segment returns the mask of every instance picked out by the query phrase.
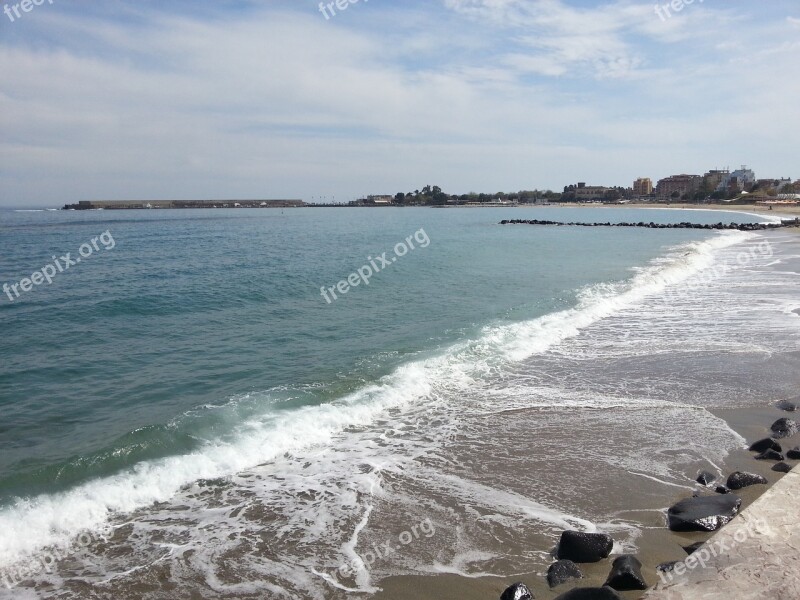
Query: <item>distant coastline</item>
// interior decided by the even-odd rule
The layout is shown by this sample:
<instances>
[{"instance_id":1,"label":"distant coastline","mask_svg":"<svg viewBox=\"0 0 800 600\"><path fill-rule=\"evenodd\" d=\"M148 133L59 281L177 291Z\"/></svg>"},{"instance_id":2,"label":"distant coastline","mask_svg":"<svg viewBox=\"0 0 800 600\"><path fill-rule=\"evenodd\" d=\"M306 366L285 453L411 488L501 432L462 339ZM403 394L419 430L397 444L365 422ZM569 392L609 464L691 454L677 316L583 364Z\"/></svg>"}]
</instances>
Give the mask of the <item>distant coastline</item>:
<instances>
[{"instance_id":1,"label":"distant coastline","mask_svg":"<svg viewBox=\"0 0 800 600\"><path fill-rule=\"evenodd\" d=\"M288 208L411 208L415 207L444 208L546 208L550 207L563 208L619 208L669 210L712 210L745 213L750 212L763 214L800 216L800 205L768 205L753 203L702 204L688 203L632 202L597 203L563 202L529 203L492 202L459 204L431 205L367 204L362 205L321 203L308 203L300 199L257 199L255 200L176 200L84 201L64 205L62 210L137 210L156 209L160 210L181 209Z\"/></svg>"}]
</instances>

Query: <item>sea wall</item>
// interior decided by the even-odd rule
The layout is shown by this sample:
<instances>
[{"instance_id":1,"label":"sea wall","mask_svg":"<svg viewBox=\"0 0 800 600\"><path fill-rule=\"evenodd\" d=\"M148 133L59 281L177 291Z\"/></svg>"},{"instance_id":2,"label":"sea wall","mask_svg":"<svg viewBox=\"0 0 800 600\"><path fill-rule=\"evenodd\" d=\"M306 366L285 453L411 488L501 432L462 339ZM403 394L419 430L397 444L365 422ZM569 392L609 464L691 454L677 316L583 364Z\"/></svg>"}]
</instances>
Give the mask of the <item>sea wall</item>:
<instances>
[{"instance_id":1,"label":"sea wall","mask_svg":"<svg viewBox=\"0 0 800 600\"><path fill-rule=\"evenodd\" d=\"M800 473L795 469L787 474L731 522L717 533L683 562L684 568L673 571L643 597L647 600L761 600L768 598L775 600L796 600L800 598L800 501Z\"/></svg>"}]
</instances>

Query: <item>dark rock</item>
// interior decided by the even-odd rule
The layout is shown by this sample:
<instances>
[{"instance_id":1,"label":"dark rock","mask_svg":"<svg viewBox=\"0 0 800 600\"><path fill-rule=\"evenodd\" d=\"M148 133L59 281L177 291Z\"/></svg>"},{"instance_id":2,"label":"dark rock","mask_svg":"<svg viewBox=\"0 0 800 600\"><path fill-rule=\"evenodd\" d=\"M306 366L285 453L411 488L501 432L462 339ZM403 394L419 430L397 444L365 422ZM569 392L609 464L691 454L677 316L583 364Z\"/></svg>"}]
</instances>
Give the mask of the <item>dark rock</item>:
<instances>
[{"instance_id":1,"label":"dark rock","mask_svg":"<svg viewBox=\"0 0 800 600\"><path fill-rule=\"evenodd\" d=\"M724 485L720 485L715 488L715 492L719 494L729 494L730 490L725 486Z\"/></svg>"},{"instance_id":2,"label":"dark rock","mask_svg":"<svg viewBox=\"0 0 800 600\"><path fill-rule=\"evenodd\" d=\"M705 542L696 542L696 543L683 547L684 551L686 551L688 555L690 555L697 551L704 543Z\"/></svg>"},{"instance_id":3,"label":"dark rock","mask_svg":"<svg viewBox=\"0 0 800 600\"><path fill-rule=\"evenodd\" d=\"M779 402L775 405L781 410L788 412L794 412L798 410L797 404L784 400Z\"/></svg>"},{"instance_id":4,"label":"dark rock","mask_svg":"<svg viewBox=\"0 0 800 600\"><path fill-rule=\"evenodd\" d=\"M701 471L696 478L696 482L701 484L705 486L709 486L711 484L716 480L716 476L706 471Z\"/></svg>"},{"instance_id":5,"label":"dark rock","mask_svg":"<svg viewBox=\"0 0 800 600\"><path fill-rule=\"evenodd\" d=\"M528 587L523 583L515 583L504 591L499 600L533 600L534 596Z\"/></svg>"},{"instance_id":6,"label":"dark rock","mask_svg":"<svg viewBox=\"0 0 800 600\"><path fill-rule=\"evenodd\" d=\"M547 580L551 589L556 587L572 579L579 579L583 578L583 574L575 563L570 560L560 560L554 563L548 568L547 576Z\"/></svg>"},{"instance_id":7,"label":"dark rock","mask_svg":"<svg viewBox=\"0 0 800 600\"><path fill-rule=\"evenodd\" d=\"M740 472L735 472L729 476L726 486L732 490L737 490L754 485L762 484L766 484L769 482L763 477L756 474Z\"/></svg>"},{"instance_id":8,"label":"dark rock","mask_svg":"<svg viewBox=\"0 0 800 600\"><path fill-rule=\"evenodd\" d=\"M797 447L793 449L788 451L786 457L792 460L800 460L800 447Z\"/></svg>"},{"instance_id":9,"label":"dark rock","mask_svg":"<svg viewBox=\"0 0 800 600\"><path fill-rule=\"evenodd\" d=\"M754 457L757 460L766 460L783 461L784 459L784 455L774 450L767 450Z\"/></svg>"},{"instance_id":10,"label":"dark rock","mask_svg":"<svg viewBox=\"0 0 800 600\"><path fill-rule=\"evenodd\" d=\"M772 467L772 471L774 471L782 473L788 473L792 470L792 466L782 462L776 464Z\"/></svg>"},{"instance_id":11,"label":"dark rock","mask_svg":"<svg viewBox=\"0 0 800 600\"><path fill-rule=\"evenodd\" d=\"M657 565L656 570L663 573L669 572L673 570L676 565L683 561L672 561L663 563Z\"/></svg>"},{"instance_id":12,"label":"dark rock","mask_svg":"<svg viewBox=\"0 0 800 600\"><path fill-rule=\"evenodd\" d=\"M759 452L763 452L767 450L773 450L777 452L782 452L782 447L778 442L771 438L766 438L753 443L749 448L750 451Z\"/></svg>"},{"instance_id":13,"label":"dark rock","mask_svg":"<svg viewBox=\"0 0 800 600\"><path fill-rule=\"evenodd\" d=\"M621 596L610 587L603 587L599 588L582 588L574 589L558 596L555 600L623 600Z\"/></svg>"},{"instance_id":14,"label":"dark rock","mask_svg":"<svg viewBox=\"0 0 800 600\"><path fill-rule=\"evenodd\" d=\"M605 583L605 585L619 591L644 590L649 587L642 577L641 570L642 564L634 555L623 555L616 558L612 564L612 569Z\"/></svg>"},{"instance_id":15,"label":"dark rock","mask_svg":"<svg viewBox=\"0 0 800 600\"><path fill-rule=\"evenodd\" d=\"M795 435L798 431L798 425L795 420L787 418L781 418L771 425L771 430L773 433L773 437L780 439Z\"/></svg>"},{"instance_id":16,"label":"dark rock","mask_svg":"<svg viewBox=\"0 0 800 600\"><path fill-rule=\"evenodd\" d=\"M680 501L668 510L668 524L671 531L715 531L729 522L737 514L742 501L735 495L718 495L690 498Z\"/></svg>"},{"instance_id":17,"label":"dark rock","mask_svg":"<svg viewBox=\"0 0 800 600\"><path fill-rule=\"evenodd\" d=\"M557 552L557 559L562 559L571 560L577 563L589 563L598 562L603 559L608 557L613 547L613 541L611 537L605 534L593 533L583 533L575 531L566 531L562 533Z\"/></svg>"}]
</instances>

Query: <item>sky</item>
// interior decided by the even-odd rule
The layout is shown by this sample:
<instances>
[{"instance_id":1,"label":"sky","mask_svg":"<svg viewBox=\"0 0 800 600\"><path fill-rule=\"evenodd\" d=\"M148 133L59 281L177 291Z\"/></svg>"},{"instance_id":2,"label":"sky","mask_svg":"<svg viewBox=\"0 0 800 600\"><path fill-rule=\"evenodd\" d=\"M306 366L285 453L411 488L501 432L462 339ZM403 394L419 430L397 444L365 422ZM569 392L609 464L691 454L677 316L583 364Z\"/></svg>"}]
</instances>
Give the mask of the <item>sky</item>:
<instances>
[{"instance_id":1,"label":"sky","mask_svg":"<svg viewBox=\"0 0 800 600\"><path fill-rule=\"evenodd\" d=\"M555 189L580 181L591 185L630 186L634 179L749 165L759 178L800 177L800 3L796 0L675 0L679 11L648 0L361 0L322 11L318 0L205 1L163 0L39 0L24 13L16 1L0 0L0 177L0 206L32 207L95 199L223 199L300 198L310 202L345 202L367 194L395 194L437 184L449 193Z\"/></svg>"}]
</instances>

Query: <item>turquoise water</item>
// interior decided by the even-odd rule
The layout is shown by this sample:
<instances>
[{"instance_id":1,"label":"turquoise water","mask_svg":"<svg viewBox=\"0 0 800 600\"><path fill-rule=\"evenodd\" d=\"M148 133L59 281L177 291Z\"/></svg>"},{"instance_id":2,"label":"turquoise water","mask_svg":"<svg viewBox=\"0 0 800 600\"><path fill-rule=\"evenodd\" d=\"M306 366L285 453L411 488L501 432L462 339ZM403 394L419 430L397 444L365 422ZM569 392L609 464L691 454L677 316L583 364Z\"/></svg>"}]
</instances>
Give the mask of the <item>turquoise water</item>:
<instances>
[{"instance_id":1,"label":"turquoise water","mask_svg":"<svg viewBox=\"0 0 800 600\"><path fill-rule=\"evenodd\" d=\"M554 220L678 222L688 220L684 211L548 208L544 209L335 209L95 212L0 212L0 283L14 284L69 252L76 258L82 244L99 239L90 256L12 301L0 295L0 519L10 528L0 555L4 562L85 529L99 529L157 502L164 504L196 480L236 477L243 472L264 467L281 486L262 489L266 509L283 514L290 456L314 465L312 448L366 447L386 434L354 442L385 418L420 419L414 444L453 439L450 417L432 418L443 407L455 407L480 385L488 386L474 400L482 404L494 385L519 386L531 398L550 380L563 382L598 363L575 365L575 357L593 353L600 357L623 338L605 339L599 330L590 345L548 364L546 351L621 310L630 308L701 268L727 247L754 238L703 231L499 226L500 219L545 218ZM329 304L320 294L385 252L398 260ZM754 221L743 215L693 211L692 222ZM191 495L176 502L174 515L190 505L195 516L207 509L192 505ZM360 500L342 504L350 518L359 518ZM409 238L415 248L398 257L394 248ZM320 478L333 477L336 467L320 461ZM544 363L524 363L538 351ZM629 318L630 332L642 327Z\"/></svg>"},{"instance_id":2,"label":"turquoise water","mask_svg":"<svg viewBox=\"0 0 800 600\"><path fill-rule=\"evenodd\" d=\"M413 209L400 211L318 209L286 211L188 211L177 213L5 213L3 222L0 282L16 282L69 251L75 256L80 245L109 230L116 246L93 253L89 259L11 303L5 295L0 302L3 334L0 406L3 412L0 498L6 503L16 496L66 488L90 477L112 473L146 459L187 452L210 437L225 435L248 412L327 402L378 379L417 354L434 352L459 339L472 337L486 324L527 320L575 305L577 292L585 285L628 278L631 266L644 265L668 246L699 237L696 232L587 231L497 226L510 211ZM422 228L430 239L428 248L418 248L330 305L321 297L320 286L331 287L367 263L367 258L388 251ZM271 406L243 406L230 423L196 413L197 406L226 404L231 398L262 390L274 390ZM659 220L679 219L671 212L659 212ZM586 209L577 211L577 218L594 218ZM629 211L615 211L613 216L625 221Z\"/></svg>"}]
</instances>

